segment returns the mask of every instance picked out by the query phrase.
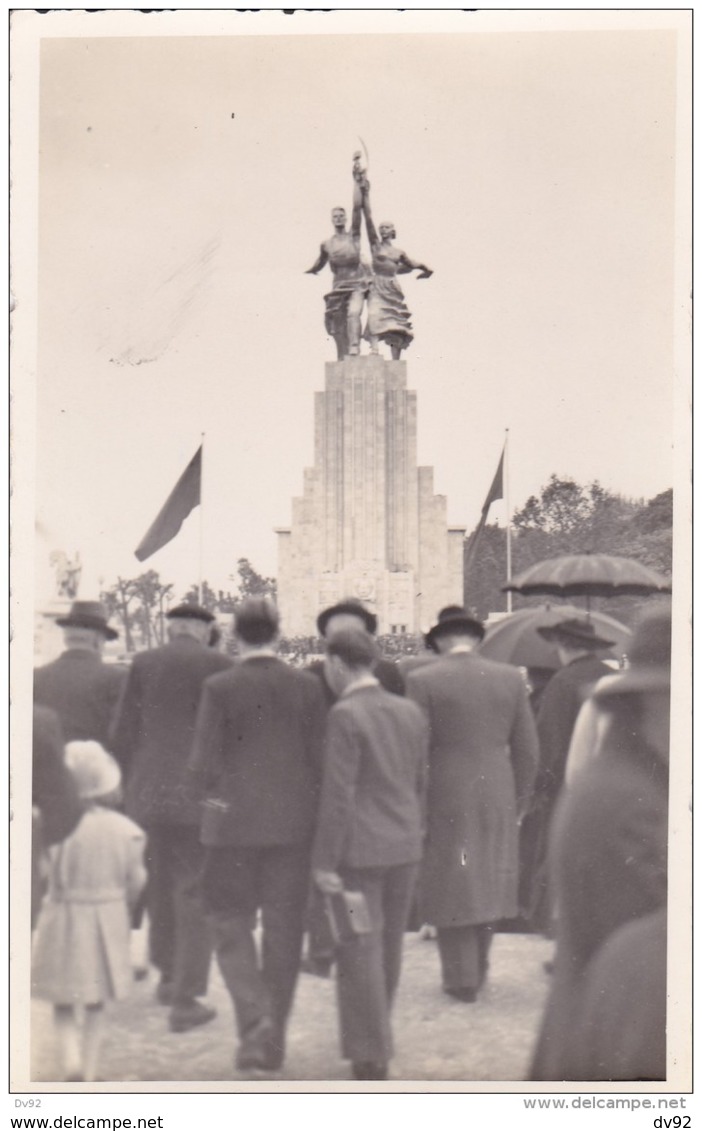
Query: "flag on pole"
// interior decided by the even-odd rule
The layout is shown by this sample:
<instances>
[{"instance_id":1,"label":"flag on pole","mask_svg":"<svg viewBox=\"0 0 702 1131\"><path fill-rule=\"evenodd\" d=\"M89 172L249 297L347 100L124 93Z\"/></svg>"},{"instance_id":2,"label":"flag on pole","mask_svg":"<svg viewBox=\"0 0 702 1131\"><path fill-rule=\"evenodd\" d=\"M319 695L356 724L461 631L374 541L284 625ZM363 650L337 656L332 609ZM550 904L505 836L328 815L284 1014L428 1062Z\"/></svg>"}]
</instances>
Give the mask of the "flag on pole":
<instances>
[{"instance_id":1,"label":"flag on pole","mask_svg":"<svg viewBox=\"0 0 702 1131\"><path fill-rule=\"evenodd\" d=\"M135 551L135 555L139 561L144 561L174 538L180 530L183 522L194 508L201 503L202 444L180 477L157 516Z\"/></svg>"},{"instance_id":2,"label":"flag on pole","mask_svg":"<svg viewBox=\"0 0 702 1131\"><path fill-rule=\"evenodd\" d=\"M480 519L471 536L465 563L465 570L466 576L475 559L479 542L486 523L490 507L493 502L504 499L504 462L505 450L504 445L496 472L482 508Z\"/></svg>"}]
</instances>

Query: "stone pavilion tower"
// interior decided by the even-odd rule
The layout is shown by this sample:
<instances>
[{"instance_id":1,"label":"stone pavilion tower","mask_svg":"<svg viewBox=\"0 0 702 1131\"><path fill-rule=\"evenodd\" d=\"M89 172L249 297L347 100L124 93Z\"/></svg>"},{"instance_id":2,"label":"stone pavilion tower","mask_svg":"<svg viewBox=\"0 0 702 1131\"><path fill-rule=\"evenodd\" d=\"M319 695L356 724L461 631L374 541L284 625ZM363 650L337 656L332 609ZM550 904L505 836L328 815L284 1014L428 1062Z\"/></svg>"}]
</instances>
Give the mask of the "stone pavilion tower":
<instances>
[{"instance_id":1,"label":"stone pavilion tower","mask_svg":"<svg viewBox=\"0 0 702 1131\"><path fill-rule=\"evenodd\" d=\"M378 616L378 633L418 632L429 626L442 606L463 601L463 526L447 526L446 497L433 494L433 468L417 466L416 393L407 389L406 362L373 355L348 357L325 365L325 390L315 394L315 465L305 470L303 495L292 500L292 526L279 529L278 599L284 635L315 635L319 610L346 598L357 597Z\"/></svg>"}]
</instances>

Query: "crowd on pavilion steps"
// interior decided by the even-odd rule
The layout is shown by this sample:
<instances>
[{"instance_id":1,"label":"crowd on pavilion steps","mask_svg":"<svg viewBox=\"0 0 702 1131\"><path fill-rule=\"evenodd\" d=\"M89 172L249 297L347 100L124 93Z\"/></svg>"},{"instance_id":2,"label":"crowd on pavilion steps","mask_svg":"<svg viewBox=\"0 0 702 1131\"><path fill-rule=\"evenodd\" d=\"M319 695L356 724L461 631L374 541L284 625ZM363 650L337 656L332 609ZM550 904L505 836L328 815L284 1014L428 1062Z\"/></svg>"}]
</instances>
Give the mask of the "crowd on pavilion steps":
<instances>
[{"instance_id":1,"label":"crowd on pavilion steps","mask_svg":"<svg viewBox=\"0 0 702 1131\"><path fill-rule=\"evenodd\" d=\"M385 1080L392 1068L392 1000L400 980L404 933L421 927L437 937L437 988L471 1008L489 977L491 944L496 927L508 920L556 937L550 991L531 1060L530 1080L665 1080L666 865L671 623L669 611L655 608L639 622L625 668L615 673L601 660L610 644L584 615L539 629L557 648L561 663L533 709L523 671L480 655L484 626L459 606L443 609L425 639L426 654L392 663L378 655L375 615L357 601L343 601L318 616L325 657L301 670L277 656L278 613L269 599L248 598L234 616L235 659L212 647L213 614L193 603L170 609L168 643L136 654L128 668L103 662L103 646L116 635L98 602L76 600L61 624L66 650L34 673L32 994L51 1003L64 1080L95 1081L110 1001L128 995L136 974L130 958L130 930L147 916L150 961L159 973L153 1009L163 1009L165 1041L214 1018L206 999L211 960L215 955L233 1005L233 1073L259 1080L284 1070L286 1030L300 970L336 977L340 1047L354 1080Z\"/></svg>"}]
</instances>

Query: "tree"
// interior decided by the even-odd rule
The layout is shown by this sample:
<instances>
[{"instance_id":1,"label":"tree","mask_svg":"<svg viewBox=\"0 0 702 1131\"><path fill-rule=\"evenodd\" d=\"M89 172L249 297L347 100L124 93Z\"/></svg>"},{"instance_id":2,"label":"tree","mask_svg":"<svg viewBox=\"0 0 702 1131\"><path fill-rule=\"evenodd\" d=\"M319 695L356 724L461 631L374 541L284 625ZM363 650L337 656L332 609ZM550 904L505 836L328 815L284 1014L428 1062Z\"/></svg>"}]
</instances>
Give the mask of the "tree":
<instances>
[{"instance_id":1,"label":"tree","mask_svg":"<svg viewBox=\"0 0 702 1131\"><path fill-rule=\"evenodd\" d=\"M239 558L237 564L237 570L239 581L238 591L240 600L252 596L266 596L275 601L277 593L277 584L275 578L263 576L256 571L247 558ZM237 580L233 575L231 580Z\"/></svg>"},{"instance_id":2,"label":"tree","mask_svg":"<svg viewBox=\"0 0 702 1131\"><path fill-rule=\"evenodd\" d=\"M516 575L539 561L563 555L592 552L632 558L666 575L670 575L672 563L672 491L665 491L649 501L629 499L606 490L596 481L584 486L569 478L553 474L538 496L531 496L512 519L512 574ZM505 610L507 597L500 591L506 577L506 531L494 525L485 527L479 551L464 581L464 603L483 618L490 612ZM631 621L643 599L622 597L614 599L593 599L591 604L626 622ZM515 608L544 603L545 597L527 598L514 594Z\"/></svg>"},{"instance_id":3,"label":"tree","mask_svg":"<svg viewBox=\"0 0 702 1131\"><path fill-rule=\"evenodd\" d=\"M118 577L114 585L100 595L101 601L105 606L109 616L116 616L121 623L124 633L126 650L130 652L134 650L134 646L131 631L135 621L134 615L130 607L136 595L133 587L135 582Z\"/></svg>"}]
</instances>

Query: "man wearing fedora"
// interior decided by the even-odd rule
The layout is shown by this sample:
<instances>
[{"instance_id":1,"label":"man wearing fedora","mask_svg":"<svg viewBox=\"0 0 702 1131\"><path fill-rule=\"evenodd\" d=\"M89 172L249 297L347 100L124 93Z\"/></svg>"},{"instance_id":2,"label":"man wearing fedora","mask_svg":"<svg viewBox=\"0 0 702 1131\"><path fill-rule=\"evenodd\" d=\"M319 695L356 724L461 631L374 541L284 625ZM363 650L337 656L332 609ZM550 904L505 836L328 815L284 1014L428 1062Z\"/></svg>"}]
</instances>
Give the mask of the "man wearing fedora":
<instances>
[{"instance_id":1,"label":"man wearing fedora","mask_svg":"<svg viewBox=\"0 0 702 1131\"><path fill-rule=\"evenodd\" d=\"M430 741L426 846L419 887L423 919L436 927L444 992L463 1002L474 1002L487 974L489 950L495 923L517 914L518 852L518 822L528 804L538 757L536 731L523 678L516 668L482 658L475 650L484 633L483 625L458 607L448 607L427 635L427 645L440 654L437 660L408 674L407 693L425 712L429 721Z\"/></svg>"},{"instance_id":2,"label":"man wearing fedora","mask_svg":"<svg viewBox=\"0 0 702 1131\"><path fill-rule=\"evenodd\" d=\"M157 995L162 1004L171 1005L170 1029L179 1033L210 1021L216 1014L197 999L206 993L213 945L204 921L199 885L202 851L199 839L200 808L186 767L193 740L196 714L204 681L210 676L231 666L232 660L208 646L214 615L198 605L185 603L167 612L169 641L159 648L135 654L114 729L113 748L125 774L125 802L127 811L148 833L146 860L149 876L146 899L149 921L149 947L151 960L162 976Z\"/></svg>"},{"instance_id":3,"label":"man wearing fedora","mask_svg":"<svg viewBox=\"0 0 702 1131\"><path fill-rule=\"evenodd\" d=\"M375 637L377 630L377 617L359 601L349 598L322 610L317 619L317 630L326 643L337 631L362 630ZM399 666L390 661L377 657L373 667L373 674L384 689L398 695L404 695L404 682ZM334 679L329 667L329 661L325 660L313 661L307 669L320 679L327 704L330 708L335 703L338 697L334 687Z\"/></svg>"},{"instance_id":4,"label":"man wearing fedora","mask_svg":"<svg viewBox=\"0 0 702 1131\"><path fill-rule=\"evenodd\" d=\"M67 615L57 619L57 624L62 627L65 649L57 659L35 670L34 677L34 702L57 713L65 742L77 740L95 740L108 749L110 728L127 673L122 666L104 664L102 657L105 641L117 639L118 634L108 623L104 608L99 601L75 600Z\"/></svg>"},{"instance_id":5,"label":"man wearing fedora","mask_svg":"<svg viewBox=\"0 0 702 1131\"><path fill-rule=\"evenodd\" d=\"M554 625L540 627L538 631L543 638L556 644L561 667L550 680L542 696L537 717L540 757L531 810L522 828L522 841L526 915L533 926L547 933L552 925L547 862L549 829L555 804L563 785L570 742L581 707L599 679L611 673L611 669L602 661L601 654L612 646L613 642L598 636L591 621L583 618L567 618Z\"/></svg>"}]
</instances>

